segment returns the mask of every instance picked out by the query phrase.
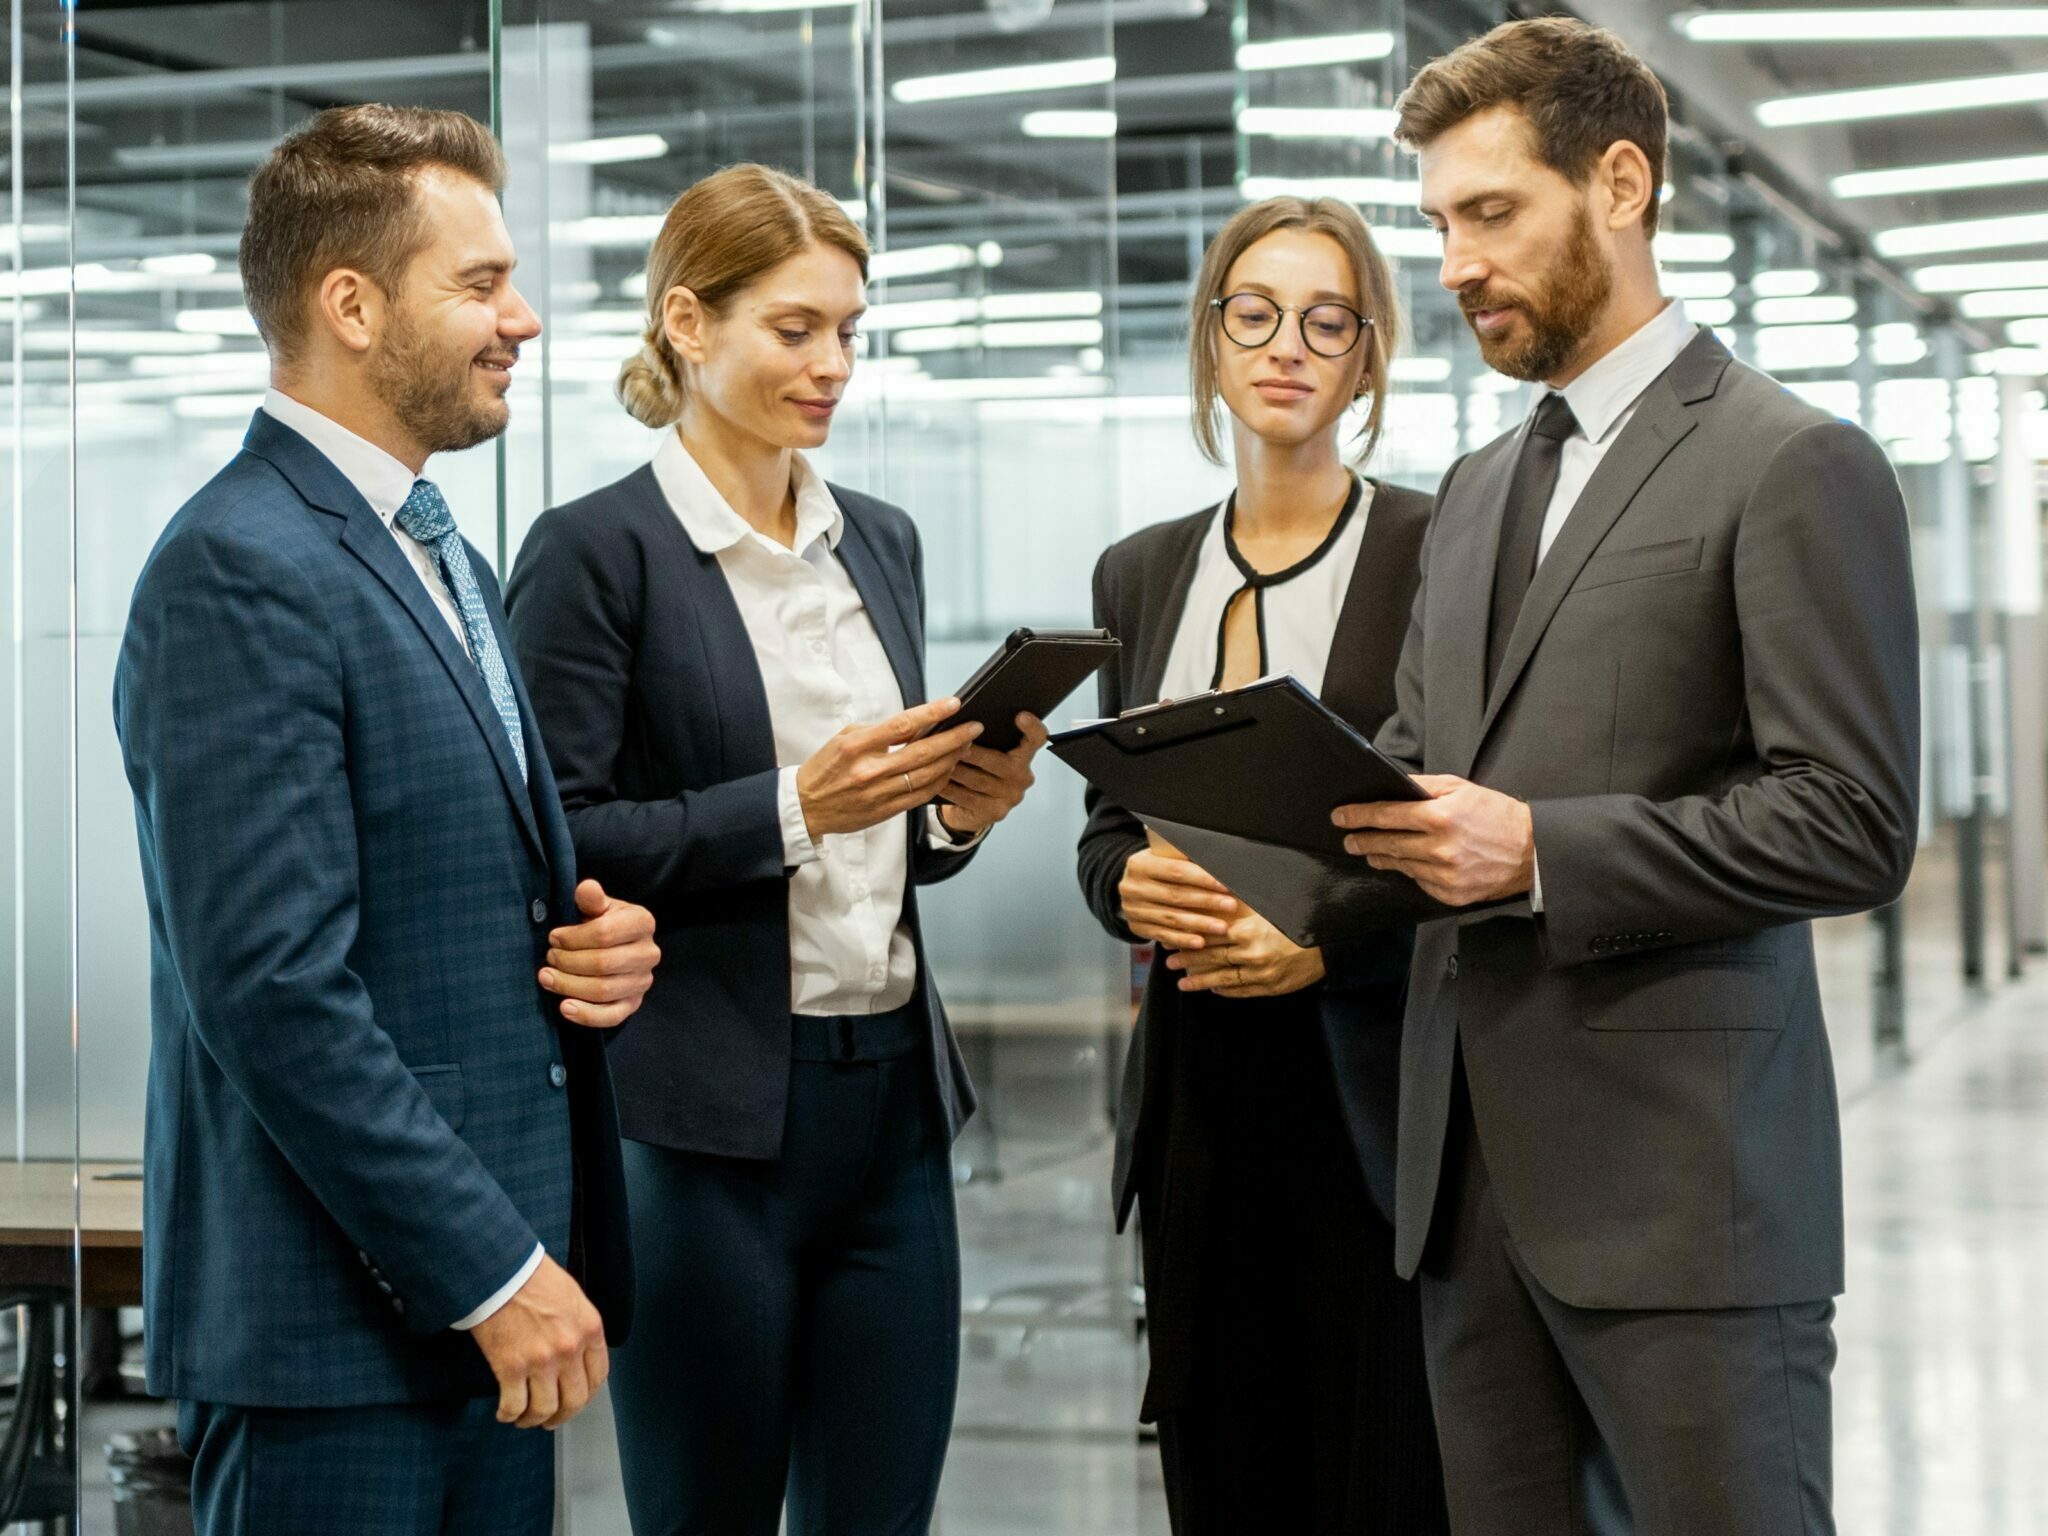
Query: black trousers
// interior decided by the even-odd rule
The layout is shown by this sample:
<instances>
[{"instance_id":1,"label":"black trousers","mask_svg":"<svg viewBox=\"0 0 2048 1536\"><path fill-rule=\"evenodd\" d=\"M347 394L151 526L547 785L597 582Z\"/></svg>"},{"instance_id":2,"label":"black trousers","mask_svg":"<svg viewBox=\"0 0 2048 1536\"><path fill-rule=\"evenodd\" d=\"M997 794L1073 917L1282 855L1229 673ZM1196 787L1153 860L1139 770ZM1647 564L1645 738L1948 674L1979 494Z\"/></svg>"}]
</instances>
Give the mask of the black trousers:
<instances>
[{"instance_id":1,"label":"black trousers","mask_svg":"<svg viewBox=\"0 0 2048 1536\"><path fill-rule=\"evenodd\" d=\"M179 1444L194 1458L192 1504L197 1536L548 1536L554 1517L554 1437L542 1429L517 1429L496 1422L496 1397L450 1403L307 1409L249 1408L182 1401L178 1409Z\"/></svg>"},{"instance_id":2,"label":"black trousers","mask_svg":"<svg viewBox=\"0 0 2048 1536\"><path fill-rule=\"evenodd\" d=\"M780 1160L761 1162L674 1151L628 1140L624 1148L639 1284L633 1340L615 1354L611 1380L626 1497L635 1536L776 1536L787 1496L789 1536L926 1536L948 1441L958 1376L959 1254L948 1146L931 1084L927 1027L921 1008L888 1015L848 1020L795 1019L787 1131Z\"/></svg>"},{"instance_id":3,"label":"black trousers","mask_svg":"<svg viewBox=\"0 0 2048 1536\"><path fill-rule=\"evenodd\" d=\"M1421 1279L1424 1329L1456 1536L1830 1536L1832 1303L1708 1311L1624 1311L1575 1309L1547 1293L1521 1259L1496 1204L1460 1068L1447 1142L1444 1176Z\"/></svg>"},{"instance_id":4,"label":"black trousers","mask_svg":"<svg viewBox=\"0 0 2048 1536\"><path fill-rule=\"evenodd\" d=\"M1172 1105L1162 1168L1142 1191L1149 1294L1167 1307L1152 1329L1154 1368L1176 1382L1155 1401L1169 1511L1176 1536L1247 1536L1256 1531L1301 1536L1432 1536L1449 1530L1423 1357L1418 1293L1393 1272L1393 1228L1371 1202L1335 1091L1319 1010L1309 995L1263 1001L1198 999L1175 1020Z\"/></svg>"}]
</instances>

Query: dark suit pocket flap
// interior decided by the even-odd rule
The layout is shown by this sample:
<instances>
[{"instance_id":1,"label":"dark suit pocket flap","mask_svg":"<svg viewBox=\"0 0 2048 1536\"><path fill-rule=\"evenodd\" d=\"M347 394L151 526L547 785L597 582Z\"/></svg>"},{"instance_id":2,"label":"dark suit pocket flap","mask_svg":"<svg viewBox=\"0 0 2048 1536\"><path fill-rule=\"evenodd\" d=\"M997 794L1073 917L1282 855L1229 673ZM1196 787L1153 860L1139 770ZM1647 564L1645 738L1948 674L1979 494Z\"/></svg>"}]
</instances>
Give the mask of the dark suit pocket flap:
<instances>
[{"instance_id":1,"label":"dark suit pocket flap","mask_svg":"<svg viewBox=\"0 0 2048 1536\"><path fill-rule=\"evenodd\" d=\"M1653 955L1597 962L1575 969L1583 1023L1589 1029L1622 1031L1767 1030L1782 1028L1788 1010L1778 967L1771 955L1701 953L1688 947L1666 960Z\"/></svg>"},{"instance_id":2,"label":"dark suit pocket flap","mask_svg":"<svg viewBox=\"0 0 2048 1536\"><path fill-rule=\"evenodd\" d=\"M1574 591L1651 577L1697 570L1703 557L1704 538L1693 537L1684 539L1598 553L1587 561L1573 587Z\"/></svg>"},{"instance_id":3,"label":"dark suit pocket flap","mask_svg":"<svg viewBox=\"0 0 2048 1536\"><path fill-rule=\"evenodd\" d=\"M435 1108L452 1130L461 1131L466 1115L466 1097L463 1071L459 1064L425 1066L412 1069L413 1074Z\"/></svg>"}]
</instances>

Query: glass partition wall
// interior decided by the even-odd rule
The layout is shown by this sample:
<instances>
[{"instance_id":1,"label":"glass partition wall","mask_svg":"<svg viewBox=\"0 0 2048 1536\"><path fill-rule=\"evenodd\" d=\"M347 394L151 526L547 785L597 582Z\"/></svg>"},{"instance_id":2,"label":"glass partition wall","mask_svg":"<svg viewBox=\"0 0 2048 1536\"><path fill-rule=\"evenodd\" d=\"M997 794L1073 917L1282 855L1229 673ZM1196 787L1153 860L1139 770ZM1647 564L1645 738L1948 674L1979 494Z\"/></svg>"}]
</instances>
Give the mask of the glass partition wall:
<instances>
[{"instance_id":1,"label":"glass partition wall","mask_svg":"<svg viewBox=\"0 0 2048 1536\"><path fill-rule=\"evenodd\" d=\"M467 535L505 570L537 514L635 468L654 446L611 395L644 324L646 250L673 195L717 166L754 159L808 175L862 221L877 249L863 354L823 466L829 477L908 507L926 548L932 686L951 687L1015 624L1087 624L1092 562L1121 533L1215 502L1229 475L1198 457L1188 431L1185 300L1206 240L1243 201L1280 190L1327 191L1359 202L1397 268L1406 332L1378 474L1419 487L1521 418L1529 392L1486 371L1437 272L1438 242L1414 211L1414 163L1391 142L1390 106L1408 72L1487 17L1380 0L875 0L800 6L776 0L264 0L93 6L10 0L9 206L0 274L6 499L0 846L13 1049L0 1052L14 1162L0 1181L0 1336L36 1468L0 1519L76 1516L83 1533L114 1530L109 1446L129 1499L149 1480L146 1442L170 1411L139 1396L136 1183L148 1049L147 931L128 794L110 724L110 674L136 572L169 515L235 451L267 376L234 265L248 173L283 132L323 105L375 99L459 108L495 125L511 160L504 206L545 331L515 375L509 433L434 470ZM1737 350L1892 448L1915 520L1928 700L1922 859L1904 901L1890 913L1820 925L1817 939L1845 1093L1857 1093L2041 945L2040 534L2032 474L2043 436L2034 339L1968 330L1738 166L1681 102L1661 251L1668 286ZM928 916L934 966L984 1097L954 1156L965 1250L963 1386L938 1527L950 1536L1164 1532L1154 1450L1134 1426L1145 1358L1133 1239L1112 1233L1107 1184L1116 1087L1143 957L1104 938L1081 907L1072 869L1081 784L1049 760L1033 796ZM561 1436L563 1528L586 1536L626 1531L609 1422L601 1405Z\"/></svg>"}]
</instances>

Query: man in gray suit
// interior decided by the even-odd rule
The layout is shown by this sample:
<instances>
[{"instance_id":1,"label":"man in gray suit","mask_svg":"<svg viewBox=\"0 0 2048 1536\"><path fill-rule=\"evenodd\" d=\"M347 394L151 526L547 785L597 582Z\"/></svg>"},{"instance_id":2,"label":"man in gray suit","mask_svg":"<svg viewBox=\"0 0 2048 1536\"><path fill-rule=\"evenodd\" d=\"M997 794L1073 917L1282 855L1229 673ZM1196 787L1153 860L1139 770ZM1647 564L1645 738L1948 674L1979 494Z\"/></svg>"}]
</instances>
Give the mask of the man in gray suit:
<instances>
[{"instance_id":1,"label":"man in gray suit","mask_svg":"<svg viewBox=\"0 0 2048 1536\"><path fill-rule=\"evenodd\" d=\"M1500 28L1424 68L1400 102L1400 137L1420 154L1423 212L1446 237L1443 269L1491 367L1548 386L1527 423L1451 467L1439 493L1384 748L1424 776L1429 802L1340 808L1348 848L1459 908L1527 898L1423 925L1415 954L1402 1060L1397 1266L1422 1276L1426 1340L1454 1524L1461 1536L1567 1536L1587 1529L1586 1468L1615 1468L1637 1536L1808 1536L1831 1532L1829 1379L1843 1256L1838 1110L1808 921L1892 901L1906 881L1918 819L1917 625L1906 520L1895 478L1874 442L1740 363L1660 294L1652 248L1668 129L1663 89L1616 37L1573 21L1546 18Z\"/></svg>"}]
</instances>

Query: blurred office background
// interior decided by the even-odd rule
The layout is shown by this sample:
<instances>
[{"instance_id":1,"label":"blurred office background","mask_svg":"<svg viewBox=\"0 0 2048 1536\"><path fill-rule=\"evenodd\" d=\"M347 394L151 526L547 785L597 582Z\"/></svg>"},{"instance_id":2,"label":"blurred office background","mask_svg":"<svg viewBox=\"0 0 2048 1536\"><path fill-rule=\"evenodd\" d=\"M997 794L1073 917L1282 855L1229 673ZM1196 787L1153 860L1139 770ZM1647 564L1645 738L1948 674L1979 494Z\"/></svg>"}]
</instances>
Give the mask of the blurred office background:
<instances>
[{"instance_id":1,"label":"blurred office background","mask_svg":"<svg viewBox=\"0 0 2048 1536\"><path fill-rule=\"evenodd\" d=\"M374 99L462 109L497 126L513 164L504 204L547 335L524 353L506 439L435 467L467 534L505 569L537 514L637 466L653 442L613 401L610 381L641 330L646 247L674 193L720 164L757 159L812 177L862 221L877 249L865 353L824 465L834 477L908 506L926 539L934 684L961 678L1014 624L1086 624L1092 561L1119 534L1214 501L1228 481L1189 441L1184 366L1186 292L1206 239L1241 202L1277 191L1333 192L1364 207L1398 269L1406 336L1378 474L1419 487L1521 417L1528 394L1485 370L1437 273L1438 242L1415 213L1414 163L1390 141L1391 105L1413 67L1524 7L1465 0L582 0L10 0L7 196L0 240L0 1005L0 1148L33 1170L82 1164L79 1229L27 1260L14 1215L0 1211L0 1303L78 1299L64 1277L84 1262L89 1302L120 1300L120 1264L94 1271L94 1209L141 1154L148 943L131 814L108 709L113 660L138 567L173 510L234 452L267 376L234 267L248 174L279 136L320 106ZM2048 8L1938 6L1880 23L1853 6L1683 9L1667 0L1586 0L1573 10L1622 31L1671 87L1676 125L1660 248L1669 291L1787 386L1877 434L1896 461L1916 527L1927 724L1921 859L1899 907L1818 928L1850 1144L1854 1265L1842 1325L1837 1457L1843 1530L1945 1536L2048 1530L2037 1427L2048 1408L2048 1339L2038 1313L2048 1087L2031 966L2046 947L2040 458L2048 449ZM1165 1531L1153 1449L1134 1425L1144 1357L1132 1242L1110 1232L1106 1149L1138 958L1092 927L1071 872L1081 785L1049 761L1036 793L932 914L937 970L985 1094L956 1158L966 1255L965 1372L939 1527L947 1536L1084 1536ZM162 1406L122 1399L117 1313L17 1308L0 1363L35 1389L38 1359L58 1365L40 1435L78 1450L83 1532L114 1530L108 1436L166 1421ZM591 1536L627 1530L602 1408L563 1435L564 1530ZM54 1347L38 1350L33 1318L55 1315Z\"/></svg>"}]
</instances>

